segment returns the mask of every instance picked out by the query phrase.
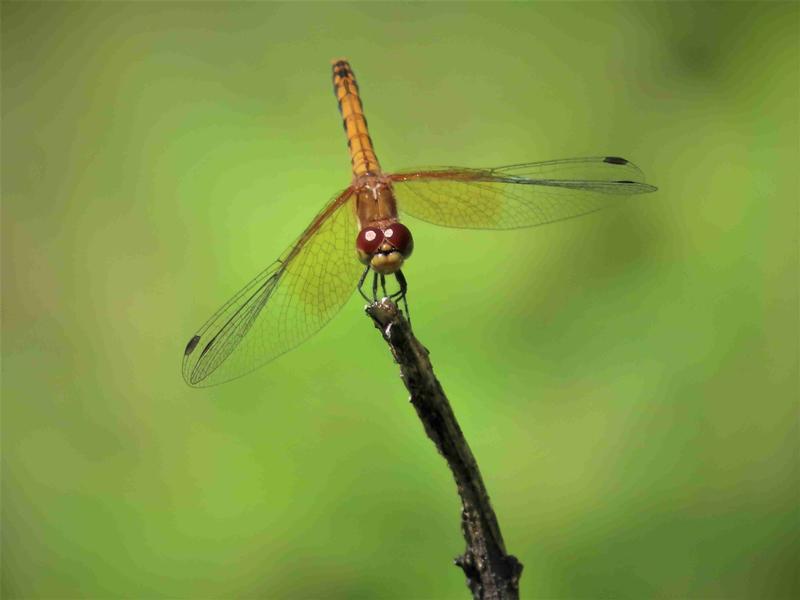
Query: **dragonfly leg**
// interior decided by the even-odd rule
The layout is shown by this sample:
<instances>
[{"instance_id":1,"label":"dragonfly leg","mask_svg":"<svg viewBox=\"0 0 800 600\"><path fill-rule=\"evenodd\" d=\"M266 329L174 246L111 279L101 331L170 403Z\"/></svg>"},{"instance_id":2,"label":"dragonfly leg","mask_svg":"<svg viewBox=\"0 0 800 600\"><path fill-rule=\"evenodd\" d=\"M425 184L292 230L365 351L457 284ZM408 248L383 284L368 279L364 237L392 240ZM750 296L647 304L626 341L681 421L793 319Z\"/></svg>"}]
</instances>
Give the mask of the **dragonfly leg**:
<instances>
[{"instance_id":1,"label":"dragonfly leg","mask_svg":"<svg viewBox=\"0 0 800 600\"><path fill-rule=\"evenodd\" d=\"M411 320L407 300L407 292L408 288L407 281L401 270L397 270L395 274L400 290L396 293L392 295L392 298L396 296L398 300L402 300L405 309L406 317L408 320L410 326Z\"/></svg>"},{"instance_id":2,"label":"dragonfly leg","mask_svg":"<svg viewBox=\"0 0 800 600\"><path fill-rule=\"evenodd\" d=\"M399 287L398 291L391 294L389 298L400 300L404 298L407 292L408 286L407 281L401 271L398 270L395 274Z\"/></svg>"},{"instance_id":3,"label":"dragonfly leg","mask_svg":"<svg viewBox=\"0 0 800 600\"><path fill-rule=\"evenodd\" d=\"M380 285L382 290L383 296L383 297L387 297L388 296L386 288L386 279L384 274L380 274Z\"/></svg>"},{"instance_id":4,"label":"dragonfly leg","mask_svg":"<svg viewBox=\"0 0 800 600\"><path fill-rule=\"evenodd\" d=\"M363 289L363 285L367 276L370 271L370 266L367 266L361 276L358 282L358 291L367 302L370 302L370 298L364 293Z\"/></svg>"},{"instance_id":5,"label":"dragonfly leg","mask_svg":"<svg viewBox=\"0 0 800 600\"><path fill-rule=\"evenodd\" d=\"M378 301L377 297L378 285L378 273L374 271L373 275L372 290L372 299L373 303Z\"/></svg>"}]
</instances>

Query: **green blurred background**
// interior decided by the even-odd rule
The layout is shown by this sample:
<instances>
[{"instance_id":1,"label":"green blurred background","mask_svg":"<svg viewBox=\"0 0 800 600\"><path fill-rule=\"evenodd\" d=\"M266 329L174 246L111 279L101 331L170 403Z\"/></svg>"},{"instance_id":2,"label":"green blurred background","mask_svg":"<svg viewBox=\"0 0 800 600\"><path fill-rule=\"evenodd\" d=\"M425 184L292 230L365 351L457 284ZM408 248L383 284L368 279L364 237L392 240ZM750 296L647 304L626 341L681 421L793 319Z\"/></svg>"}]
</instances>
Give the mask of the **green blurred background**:
<instances>
[{"instance_id":1,"label":"green blurred background","mask_svg":"<svg viewBox=\"0 0 800 600\"><path fill-rule=\"evenodd\" d=\"M330 82L330 59L348 57L358 76L378 155L387 170L423 165L487 166L573 156L618 154L638 162L659 192L624 201L621 208L538 229L509 232L451 231L412 221L417 249L407 268L416 333L426 345L484 473L509 548L525 565L521 588L524 598L786 598L798 595L798 152L798 3L520 4L2 3L3 381L2 594L8 598L467 598L463 575L450 561L463 550L456 493L447 468L421 429L390 356L355 297L326 329L303 346L248 377L211 389L188 389L179 373L185 341L214 309L283 250L335 191L349 184L349 161Z\"/></svg>"}]
</instances>

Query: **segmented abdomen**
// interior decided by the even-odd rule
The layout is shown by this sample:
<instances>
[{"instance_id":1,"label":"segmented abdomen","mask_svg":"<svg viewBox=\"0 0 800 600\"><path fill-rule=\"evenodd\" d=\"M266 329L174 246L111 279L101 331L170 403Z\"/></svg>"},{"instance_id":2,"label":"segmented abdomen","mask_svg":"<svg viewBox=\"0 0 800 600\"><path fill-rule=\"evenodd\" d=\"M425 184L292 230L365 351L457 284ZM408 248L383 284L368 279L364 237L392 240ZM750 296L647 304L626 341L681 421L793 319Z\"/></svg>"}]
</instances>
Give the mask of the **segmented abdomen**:
<instances>
[{"instance_id":1,"label":"segmented abdomen","mask_svg":"<svg viewBox=\"0 0 800 600\"><path fill-rule=\"evenodd\" d=\"M343 60L333 62L333 78L334 90L343 120L344 129L347 137L353 172L356 177L367 173L377 174L381 171L368 130L355 76L348 62Z\"/></svg>"}]
</instances>

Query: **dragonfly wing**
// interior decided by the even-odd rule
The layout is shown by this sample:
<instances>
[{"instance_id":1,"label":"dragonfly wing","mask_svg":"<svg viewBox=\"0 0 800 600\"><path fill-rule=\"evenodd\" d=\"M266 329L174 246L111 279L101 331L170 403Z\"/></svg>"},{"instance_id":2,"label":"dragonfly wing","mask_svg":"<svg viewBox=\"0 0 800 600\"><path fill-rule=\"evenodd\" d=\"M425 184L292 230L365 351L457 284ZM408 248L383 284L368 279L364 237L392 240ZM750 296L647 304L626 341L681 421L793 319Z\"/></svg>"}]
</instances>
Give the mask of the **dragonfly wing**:
<instances>
[{"instance_id":1,"label":"dragonfly wing","mask_svg":"<svg viewBox=\"0 0 800 600\"><path fill-rule=\"evenodd\" d=\"M352 188L348 188L331 201L316 217L295 243L216 312L190 340L185 349L183 360L183 377L190 385L199 387L214 385L243 375L297 346L323 327L343 306L354 290L363 267L355 257L354 243L359 229L351 201Z\"/></svg>"},{"instance_id":2,"label":"dragonfly wing","mask_svg":"<svg viewBox=\"0 0 800 600\"><path fill-rule=\"evenodd\" d=\"M617 203L621 197L655 191L655 187L644 183L644 175L634 164L620 157L593 157L520 164L489 169L443 168L394 173L390 174L400 210L416 218L446 227L480 229L509 229L536 226L584 215Z\"/></svg>"}]
</instances>

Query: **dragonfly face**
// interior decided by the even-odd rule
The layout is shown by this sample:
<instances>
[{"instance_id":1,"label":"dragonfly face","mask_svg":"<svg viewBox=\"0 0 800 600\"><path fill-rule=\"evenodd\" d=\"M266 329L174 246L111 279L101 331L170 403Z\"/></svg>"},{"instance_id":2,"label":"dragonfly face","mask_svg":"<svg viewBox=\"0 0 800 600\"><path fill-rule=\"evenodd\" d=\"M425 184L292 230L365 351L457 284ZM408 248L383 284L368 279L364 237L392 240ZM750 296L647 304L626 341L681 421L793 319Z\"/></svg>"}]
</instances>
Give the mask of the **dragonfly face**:
<instances>
[{"instance_id":1,"label":"dragonfly face","mask_svg":"<svg viewBox=\"0 0 800 600\"><path fill-rule=\"evenodd\" d=\"M357 288L367 300L377 299L379 282L385 294L385 276L394 275L401 289L392 296L405 302L406 282L401 269L413 250L413 239L407 227L399 222L399 211L440 226L467 229L508 229L539 226L587 214L618 203L623 197L655 191L655 187L645 184L642 172L626 159L614 156L566 159L489 168L450 167L383 173L371 142L354 73L346 60L333 63L333 82L350 153L353 175L352 183L330 201L284 253L213 314L184 347L183 376L191 386L214 385L243 375L294 348L323 327L338 311ZM373 273L371 298L361 289L369 272ZM353 256L354 239L357 258Z\"/></svg>"},{"instance_id":2,"label":"dragonfly face","mask_svg":"<svg viewBox=\"0 0 800 600\"><path fill-rule=\"evenodd\" d=\"M413 240L410 230L403 224L396 222L382 229L378 227L367 227L361 230L356 241L356 248L359 259L363 264L368 265L376 272L383 275L393 274L400 270L404 262L411 254L413 250Z\"/></svg>"}]
</instances>

